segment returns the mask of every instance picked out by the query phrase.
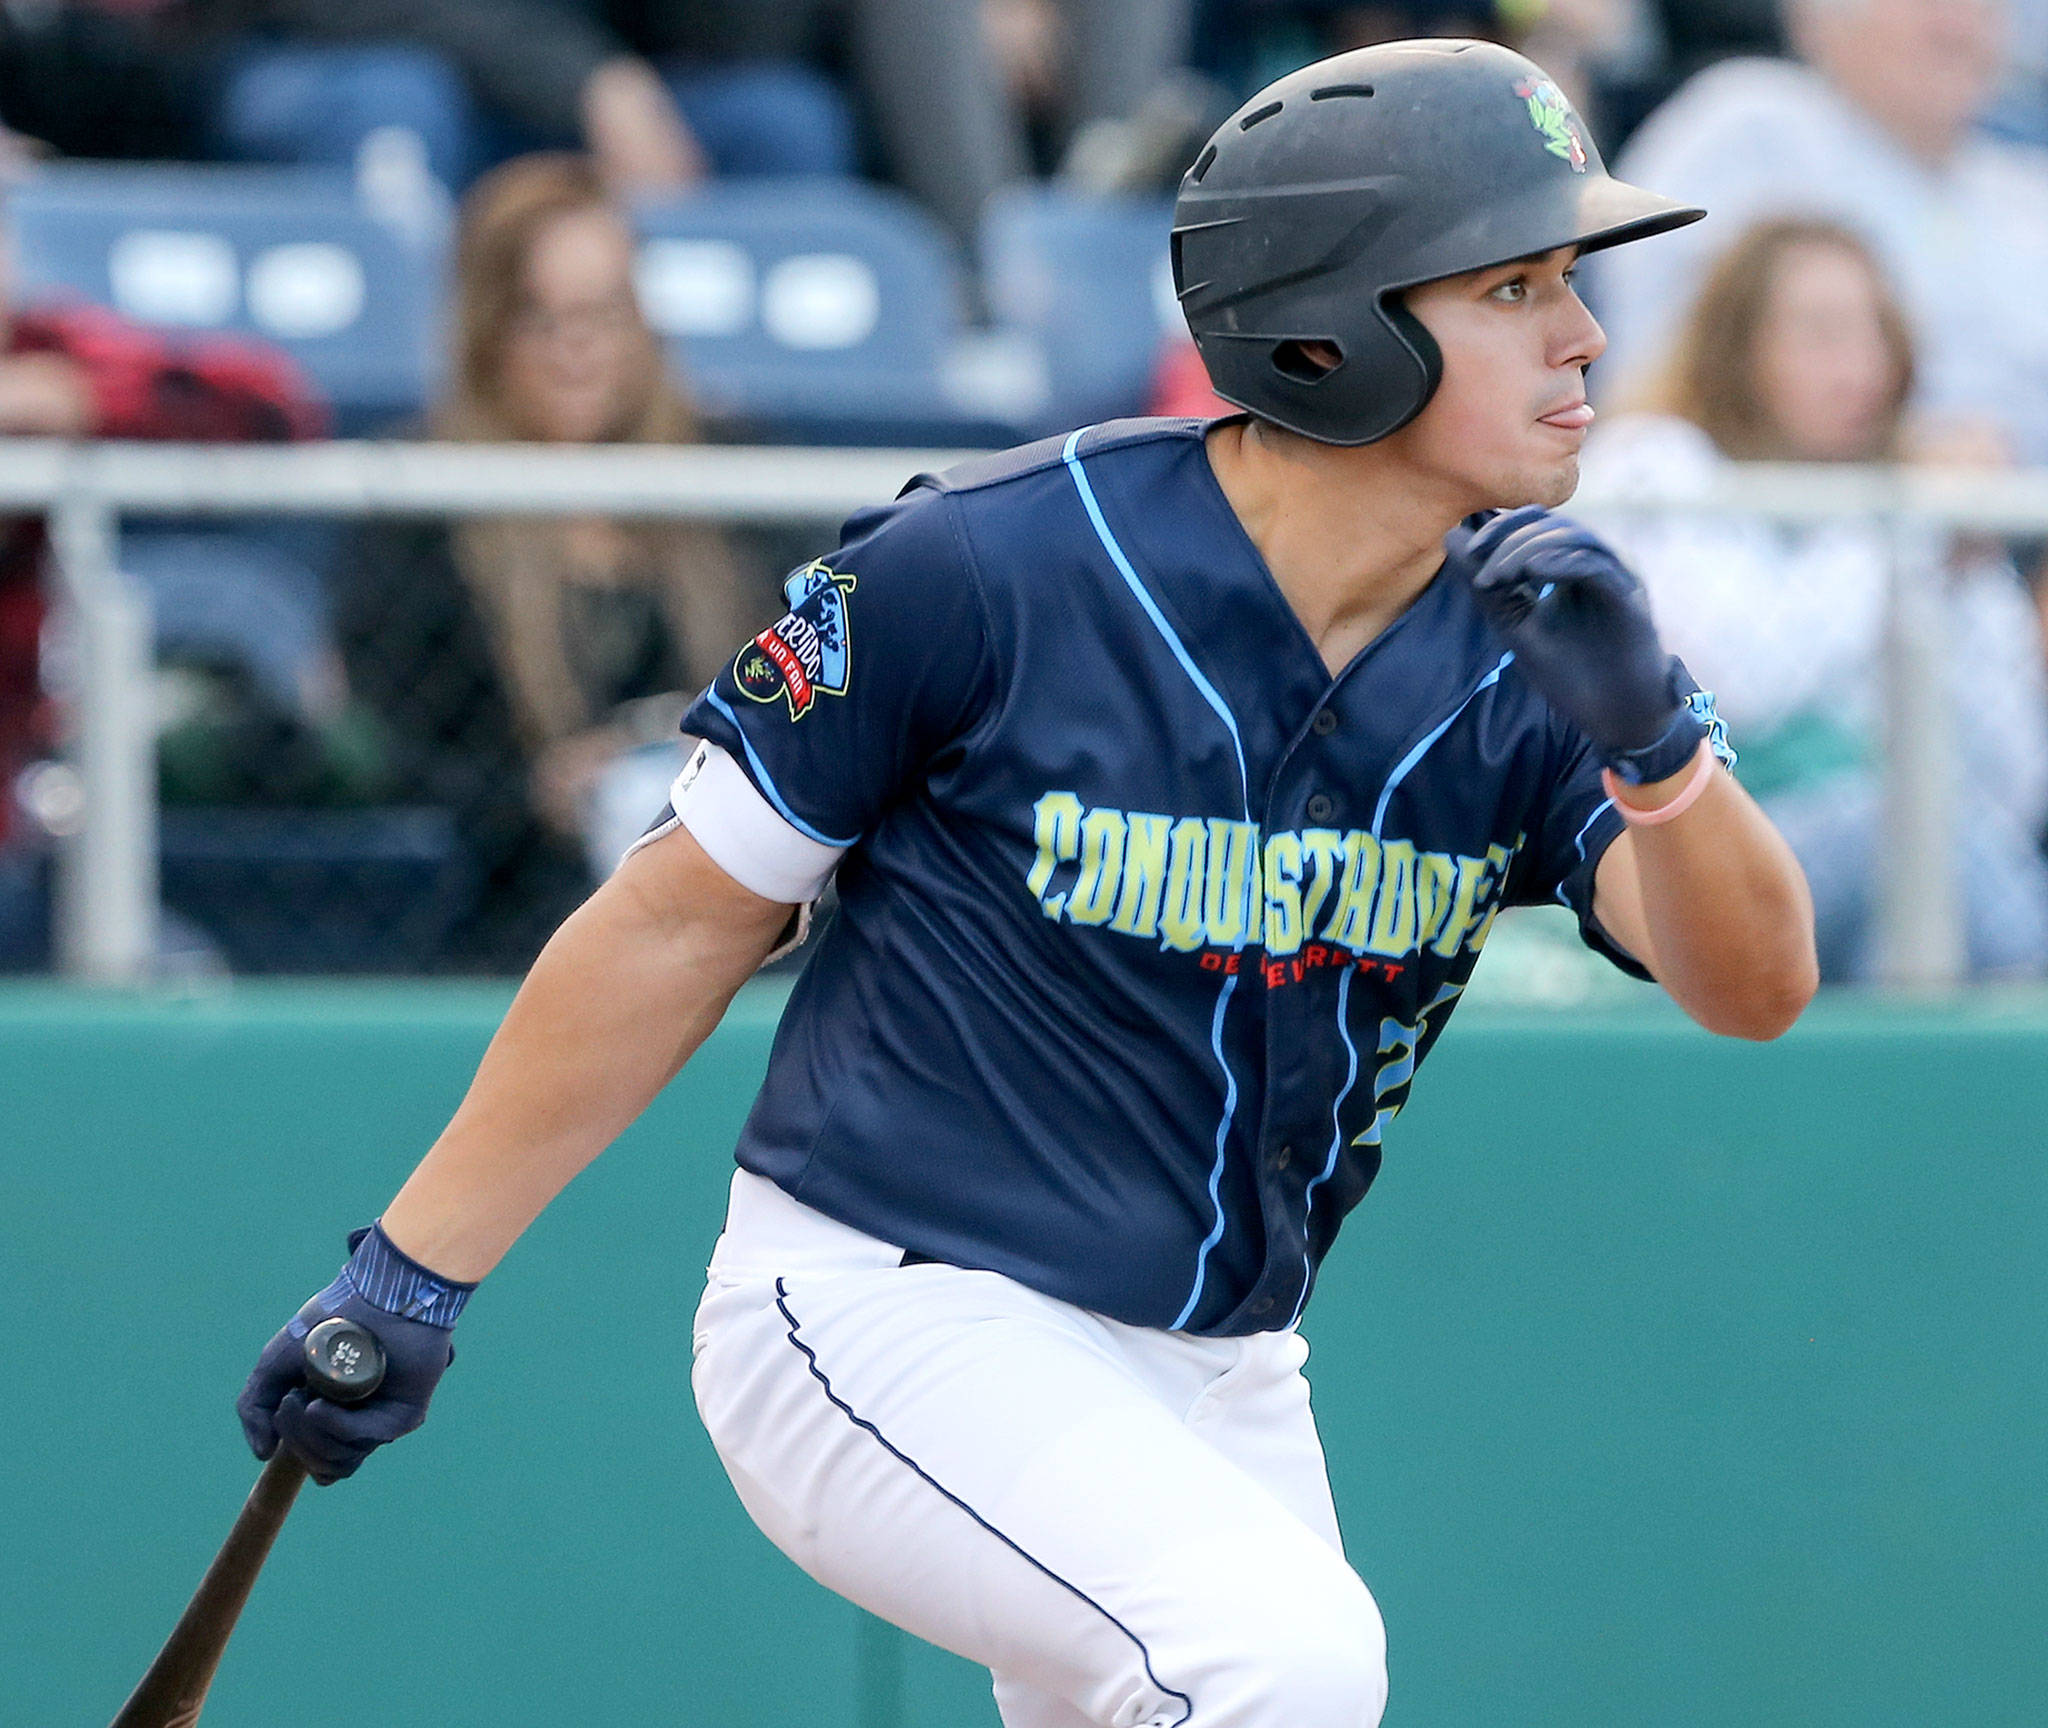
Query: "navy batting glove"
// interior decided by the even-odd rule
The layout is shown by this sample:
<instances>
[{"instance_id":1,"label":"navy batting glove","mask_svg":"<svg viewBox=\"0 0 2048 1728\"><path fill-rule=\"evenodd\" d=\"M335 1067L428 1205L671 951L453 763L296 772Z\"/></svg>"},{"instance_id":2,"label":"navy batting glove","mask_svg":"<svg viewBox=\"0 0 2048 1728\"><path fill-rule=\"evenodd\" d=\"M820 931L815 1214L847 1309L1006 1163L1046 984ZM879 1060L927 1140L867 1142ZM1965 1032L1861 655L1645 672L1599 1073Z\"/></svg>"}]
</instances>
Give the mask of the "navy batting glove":
<instances>
[{"instance_id":1,"label":"navy batting glove","mask_svg":"<svg viewBox=\"0 0 2048 1728\"><path fill-rule=\"evenodd\" d=\"M452 1327L475 1286L443 1279L402 1254L377 1224L350 1234L351 1257L333 1283L310 1299L264 1349L236 1404L250 1448L260 1460L268 1460L281 1444L302 1461L315 1481L325 1485L351 1476L371 1451L422 1425L436 1384L453 1358ZM314 1326L337 1315L363 1326L377 1338L386 1355L385 1375L374 1396L349 1406L307 1395L302 1341Z\"/></svg>"},{"instance_id":2,"label":"navy batting glove","mask_svg":"<svg viewBox=\"0 0 2048 1728\"><path fill-rule=\"evenodd\" d=\"M1481 608L1514 648L1517 663L1547 700L1586 734L1622 781L1637 784L1664 779L1687 767L1707 733L1688 705L1689 681L1658 639L1643 585L1614 552L1584 527L1535 507L1496 514L1475 531L1458 530L1448 544L1470 564L1472 588Z\"/></svg>"}]
</instances>

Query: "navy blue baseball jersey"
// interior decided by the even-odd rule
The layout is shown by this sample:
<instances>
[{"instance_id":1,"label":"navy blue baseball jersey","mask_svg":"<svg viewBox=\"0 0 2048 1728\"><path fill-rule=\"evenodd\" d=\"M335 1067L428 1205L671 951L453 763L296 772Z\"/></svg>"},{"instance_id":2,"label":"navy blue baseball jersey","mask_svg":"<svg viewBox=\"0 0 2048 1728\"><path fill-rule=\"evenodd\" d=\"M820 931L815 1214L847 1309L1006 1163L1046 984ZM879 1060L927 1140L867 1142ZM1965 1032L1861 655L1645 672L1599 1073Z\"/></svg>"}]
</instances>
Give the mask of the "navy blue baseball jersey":
<instances>
[{"instance_id":1,"label":"navy blue baseball jersey","mask_svg":"<svg viewBox=\"0 0 2048 1728\"><path fill-rule=\"evenodd\" d=\"M1592 919L1594 866L1621 828L1588 743L1531 688L1473 600L1454 534L1445 568L1398 619L1333 678L1219 488L1196 420L1113 423L915 480L895 503L853 516L838 550L788 579L789 608L694 705L684 727L727 752L786 824L840 857L837 913L792 992L737 1157L811 1208L919 1255L997 1273L1124 1322L1219 1335L1271 1330L1297 1317L1339 1226L1379 1171L1382 1137L1463 989L1499 907L1558 899L1575 910L1588 941L1634 972Z\"/></svg>"}]
</instances>

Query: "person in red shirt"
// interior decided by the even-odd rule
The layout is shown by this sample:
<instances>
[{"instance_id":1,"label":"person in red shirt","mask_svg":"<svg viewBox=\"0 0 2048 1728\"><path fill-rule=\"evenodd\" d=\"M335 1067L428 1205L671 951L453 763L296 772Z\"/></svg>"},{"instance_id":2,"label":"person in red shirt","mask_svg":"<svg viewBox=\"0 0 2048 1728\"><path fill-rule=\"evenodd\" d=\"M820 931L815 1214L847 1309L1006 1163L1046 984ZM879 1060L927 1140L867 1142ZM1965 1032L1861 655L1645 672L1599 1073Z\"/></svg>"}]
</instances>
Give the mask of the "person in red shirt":
<instances>
[{"instance_id":1,"label":"person in red shirt","mask_svg":"<svg viewBox=\"0 0 2048 1728\"><path fill-rule=\"evenodd\" d=\"M100 308L79 304L14 312L0 270L0 436L233 441L279 441L319 437L327 430L326 412L290 358L257 344L228 338L166 339ZM24 766L55 748L54 716L39 678L39 645L46 605L41 581L46 537L40 518L0 520L0 849L5 847L18 820L11 791Z\"/></svg>"},{"instance_id":2,"label":"person in red shirt","mask_svg":"<svg viewBox=\"0 0 2048 1728\"><path fill-rule=\"evenodd\" d=\"M1191 339L1184 335L1165 340L1157 354L1145 413L1157 416L1211 418L1232 412L1231 407L1216 395L1196 346Z\"/></svg>"}]
</instances>

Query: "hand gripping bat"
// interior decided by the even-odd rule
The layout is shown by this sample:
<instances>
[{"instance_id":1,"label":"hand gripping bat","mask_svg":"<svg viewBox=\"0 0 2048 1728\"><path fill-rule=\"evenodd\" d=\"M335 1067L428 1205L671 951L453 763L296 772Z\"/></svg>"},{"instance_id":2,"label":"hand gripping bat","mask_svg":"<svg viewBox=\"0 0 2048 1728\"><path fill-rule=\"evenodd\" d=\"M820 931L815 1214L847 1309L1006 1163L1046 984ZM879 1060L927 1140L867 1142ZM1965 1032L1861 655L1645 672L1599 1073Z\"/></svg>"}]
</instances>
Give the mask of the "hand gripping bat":
<instances>
[{"instance_id":1,"label":"hand gripping bat","mask_svg":"<svg viewBox=\"0 0 2048 1728\"><path fill-rule=\"evenodd\" d=\"M260 1475L236 1521L171 1634L131 1696L114 1719L111 1728L190 1728L196 1721L227 1642L256 1577L306 1477L305 1467L281 1445ZM312 1328L304 1340L306 1384L313 1394L340 1403L360 1403L374 1394L386 1371L383 1351L373 1335L349 1320L333 1317Z\"/></svg>"}]
</instances>

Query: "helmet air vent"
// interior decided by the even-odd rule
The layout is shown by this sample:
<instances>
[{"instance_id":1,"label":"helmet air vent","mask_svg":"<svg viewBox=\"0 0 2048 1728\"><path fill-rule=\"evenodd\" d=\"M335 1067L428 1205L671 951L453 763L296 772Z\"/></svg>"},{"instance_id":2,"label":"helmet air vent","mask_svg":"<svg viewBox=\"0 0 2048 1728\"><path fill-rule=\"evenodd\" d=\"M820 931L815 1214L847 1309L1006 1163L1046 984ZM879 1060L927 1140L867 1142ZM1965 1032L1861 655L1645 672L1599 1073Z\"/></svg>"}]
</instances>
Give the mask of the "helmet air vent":
<instances>
[{"instance_id":1,"label":"helmet air vent","mask_svg":"<svg viewBox=\"0 0 2048 1728\"><path fill-rule=\"evenodd\" d=\"M1191 170L1191 179L1194 183L1199 184L1215 161L1217 154L1216 146L1212 143L1205 148Z\"/></svg>"},{"instance_id":2,"label":"helmet air vent","mask_svg":"<svg viewBox=\"0 0 2048 1728\"><path fill-rule=\"evenodd\" d=\"M1316 88L1310 92L1310 101L1317 101L1345 97L1372 98L1375 94L1375 88L1369 84L1341 84Z\"/></svg>"},{"instance_id":3,"label":"helmet air vent","mask_svg":"<svg viewBox=\"0 0 2048 1728\"><path fill-rule=\"evenodd\" d=\"M1271 354L1271 362L1276 370L1296 382L1312 385L1323 381L1343 365L1343 353L1338 344L1326 340L1310 343L1300 339L1287 339L1276 345Z\"/></svg>"},{"instance_id":4,"label":"helmet air vent","mask_svg":"<svg viewBox=\"0 0 2048 1728\"><path fill-rule=\"evenodd\" d=\"M1239 123L1241 130L1246 131L1281 112L1284 105L1283 101L1274 101L1254 111L1242 119Z\"/></svg>"}]
</instances>

